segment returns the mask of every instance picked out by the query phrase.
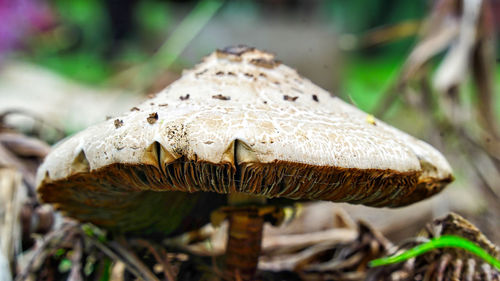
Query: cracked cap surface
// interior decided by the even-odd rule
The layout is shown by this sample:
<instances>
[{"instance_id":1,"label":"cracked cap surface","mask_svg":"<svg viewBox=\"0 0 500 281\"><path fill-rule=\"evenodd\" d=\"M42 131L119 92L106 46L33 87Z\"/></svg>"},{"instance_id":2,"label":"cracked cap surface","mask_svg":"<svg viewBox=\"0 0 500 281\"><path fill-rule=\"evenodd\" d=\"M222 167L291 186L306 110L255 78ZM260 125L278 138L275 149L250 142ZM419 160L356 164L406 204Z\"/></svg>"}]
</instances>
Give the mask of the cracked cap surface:
<instances>
[{"instance_id":1,"label":"cracked cap surface","mask_svg":"<svg viewBox=\"0 0 500 281\"><path fill-rule=\"evenodd\" d=\"M190 70L184 71L182 77L152 98L123 115L91 127L58 144L48 156L38 173L38 191L42 200L54 204L72 216L91 220L95 209L103 210L122 204L122 209L126 209L132 197L146 191L180 191L187 192L208 191L220 193L243 192L273 197L338 201L377 206L397 207L419 201L440 191L452 180L451 168L443 156L433 147L386 124L335 97L301 76L293 69L275 60L272 54L249 47L239 46L216 51Z\"/></svg>"}]
</instances>

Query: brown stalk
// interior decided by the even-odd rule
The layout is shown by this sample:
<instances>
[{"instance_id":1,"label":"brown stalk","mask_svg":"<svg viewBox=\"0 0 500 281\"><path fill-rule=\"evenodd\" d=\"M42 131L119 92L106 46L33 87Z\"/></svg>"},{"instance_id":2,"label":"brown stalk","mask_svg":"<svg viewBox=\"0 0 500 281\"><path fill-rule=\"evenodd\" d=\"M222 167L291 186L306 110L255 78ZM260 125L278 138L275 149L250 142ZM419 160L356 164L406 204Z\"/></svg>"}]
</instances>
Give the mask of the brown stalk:
<instances>
[{"instance_id":1,"label":"brown stalk","mask_svg":"<svg viewBox=\"0 0 500 281\"><path fill-rule=\"evenodd\" d=\"M261 248L262 233L264 220L264 218L258 215L258 209L254 208L248 208L250 209L235 210L229 214L229 223L228 240L226 250L226 269L229 275L242 280L253 280L256 271Z\"/></svg>"}]
</instances>

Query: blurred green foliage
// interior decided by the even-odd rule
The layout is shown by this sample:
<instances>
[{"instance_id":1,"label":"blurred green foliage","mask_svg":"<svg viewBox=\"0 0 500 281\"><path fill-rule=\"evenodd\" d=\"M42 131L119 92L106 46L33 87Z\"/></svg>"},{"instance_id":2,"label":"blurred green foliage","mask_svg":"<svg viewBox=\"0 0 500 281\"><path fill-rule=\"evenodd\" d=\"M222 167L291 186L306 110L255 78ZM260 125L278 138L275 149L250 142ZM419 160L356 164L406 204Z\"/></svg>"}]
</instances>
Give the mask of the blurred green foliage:
<instances>
[{"instance_id":1,"label":"blurred green foliage","mask_svg":"<svg viewBox=\"0 0 500 281\"><path fill-rule=\"evenodd\" d=\"M110 280L111 276L111 268L112 262L107 258L105 258L105 260L103 268L103 272L99 281L106 281Z\"/></svg>"},{"instance_id":2,"label":"blurred green foliage","mask_svg":"<svg viewBox=\"0 0 500 281\"><path fill-rule=\"evenodd\" d=\"M71 78L89 83L99 83L108 78L111 73L111 68L109 64L101 55L105 46L103 45L107 40L109 22L102 1L94 0L75 0L71 1L59 0L54 0L53 5L60 22L57 28L50 35L44 35L50 38L42 41L42 38L35 42L36 46L30 59L39 64Z\"/></svg>"},{"instance_id":3,"label":"blurred green foliage","mask_svg":"<svg viewBox=\"0 0 500 281\"><path fill-rule=\"evenodd\" d=\"M189 12L199 1L178 2L155 0L123 0L123 5L133 4L130 29L126 38L113 38L115 26L109 4L113 0L52 0L53 8L58 16L59 26L46 38L42 37L34 40L34 51L28 55L30 60L56 71L68 77L84 82L94 84L104 83L116 73L128 67L152 60L161 67L170 67L186 44L184 38L192 38L200 27L192 28L193 24L184 29L178 28L180 20L191 17L191 22L196 23L196 18L207 17L203 12ZM325 26L334 29L340 34L353 34L359 38L371 31L407 21L423 19L428 13L430 2L424 1L399 0L349 1L343 0L310 2L304 1L283 2L278 4L267 1L249 1L227 2L216 16L239 22L256 18L270 7L289 13L291 18L313 5L312 13L305 13L308 18L305 22L320 19ZM339 87L344 96L365 111L371 111L392 82L416 39L416 34L384 44L354 49L347 52L343 61ZM162 45L168 37L175 43L166 47ZM167 49L161 55L153 57L158 48ZM169 36L181 29L181 36ZM497 110L500 111L500 100L497 104ZM168 50L175 47L175 53Z\"/></svg>"},{"instance_id":4,"label":"blurred green foliage","mask_svg":"<svg viewBox=\"0 0 500 281\"><path fill-rule=\"evenodd\" d=\"M374 108L392 82L396 77L401 67L404 57L396 54L397 55L388 55L373 57L369 59L361 55L355 56L351 58L345 70L342 74L341 80L343 81L343 85L342 92L347 93L350 101L363 110L371 112Z\"/></svg>"},{"instance_id":5,"label":"blurred green foliage","mask_svg":"<svg viewBox=\"0 0 500 281\"><path fill-rule=\"evenodd\" d=\"M74 0L70 1L62 0L55 0L54 4L62 21L77 26L81 30L83 39L80 47L89 51L93 50L98 51L103 47L102 42L105 42L107 36L109 31L109 23L107 15L104 9L103 1L95 0Z\"/></svg>"},{"instance_id":6,"label":"blurred green foliage","mask_svg":"<svg viewBox=\"0 0 500 281\"><path fill-rule=\"evenodd\" d=\"M98 84L105 81L110 76L111 72L110 66L97 55L87 52L79 52L68 54L64 54L54 55L42 54L32 59L37 63L64 75L64 76L84 82L92 84Z\"/></svg>"},{"instance_id":7,"label":"blurred green foliage","mask_svg":"<svg viewBox=\"0 0 500 281\"><path fill-rule=\"evenodd\" d=\"M60 262L58 268L59 272L62 273L68 272L71 269L72 265L72 261L67 258L63 258Z\"/></svg>"},{"instance_id":8,"label":"blurred green foliage","mask_svg":"<svg viewBox=\"0 0 500 281\"><path fill-rule=\"evenodd\" d=\"M174 17L179 9L184 10L188 7L192 7L193 3L181 4L168 1L151 0L123 1L124 5L129 2L134 2L131 35L122 42L113 42L112 34L113 24L106 1L92 0L53 0L52 3L60 21L59 31L51 36L57 40L38 41L34 53L29 55L31 60L69 77L83 82L95 84L103 83L121 68L146 61L167 37L180 17ZM326 26L331 26L341 33L361 34L374 28L411 19L421 19L425 14L427 9L425 1L399 1L393 0L363 1L339 1L319 1L312 17L321 17ZM347 61L347 67L342 78L343 88L360 107L366 110L370 110L397 70L413 41L411 38L388 45L367 50L356 51L351 59ZM220 15L239 21L244 20L250 13L253 17L261 11L267 9L268 1L243 1L237 5L229 3L223 7ZM285 3L283 8L301 9L300 5L295 6Z\"/></svg>"},{"instance_id":9,"label":"blurred green foliage","mask_svg":"<svg viewBox=\"0 0 500 281\"><path fill-rule=\"evenodd\" d=\"M497 66L496 67L494 81L500 81L500 66L497 62ZM497 117L499 117L500 119L500 98L498 98L496 100L495 108L495 112L497 112ZM496 83L495 84L495 93L500 93L500 84ZM497 97L499 97L500 95L497 95Z\"/></svg>"},{"instance_id":10,"label":"blurred green foliage","mask_svg":"<svg viewBox=\"0 0 500 281\"><path fill-rule=\"evenodd\" d=\"M385 0L363 1L355 0L353 1L341 0L335 1L324 1L325 8L323 9L324 17L331 20L332 24L341 31L352 33L361 33L371 29L390 24L395 24L410 19L420 19L424 17L429 7L427 6L430 2L425 1L397 0Z\"/></svg>"},{"instance_id":11,"label":"blurred green foliage","mask_svg":"<svg viewBox=\"0 0 500 281\"><path fill-rule=\"evenodd\" d=\"M147 50L140 45L151 37L159 37L171 23L170 3L150 0L139 1L134 9L133 17L135 30L131 30L132 38L123 44L124 48L117 48L114 44L111 32L112 25L105 1L93 0L54 0L52 4L59 21L58 27L48 35L44 35L34 40L34 51L27 57L34 62L53 70L67 77L87 83L98 84L106 81L116 70L117 58L125 62L141 62L148 57Z\"/></svg>"},{"instance_id":12,"label":"blurred green foliage","mask_svg":"<svg viewBox=\"0 0 500 281\"><path fill-rule=\"evenodd\" d=\"M136 10L135 17L136 22L140 25L142 32L148 32L161 33L164 29L172 24L171 7L167 2L149 1L140 1L137 6Z\"/></svg>"}]
</instances>

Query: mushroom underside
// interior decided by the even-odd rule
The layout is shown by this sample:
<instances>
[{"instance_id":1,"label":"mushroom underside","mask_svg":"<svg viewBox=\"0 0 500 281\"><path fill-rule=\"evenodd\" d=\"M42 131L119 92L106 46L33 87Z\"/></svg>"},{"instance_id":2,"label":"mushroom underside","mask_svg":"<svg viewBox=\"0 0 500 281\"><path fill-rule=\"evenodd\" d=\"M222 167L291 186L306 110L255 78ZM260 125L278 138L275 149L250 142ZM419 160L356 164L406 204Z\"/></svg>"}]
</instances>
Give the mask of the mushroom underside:
<instances>
[{"instance_id":1,"label":"mushroom underside","mask_svg":"<svg viewBox=\"0 0 500 281\"><path fill-rule=\"evenodd\" d=\"M141 230L148 227L168 233L174 230L173 226L185 223L177 214L188 212L194 208L215 208L224 204L223 194L238 192L260 195L270 198L281 198L309 200L322 200L376 206L400 207L419 201L441 191L452 179L421 178L421 172L400 172L392 170L364 169L319 166L277 161L270 163L241 163L235 167L231 164L217 164L201 161L189 160L182 157L162 167L146 164L112 164L93 171L77 173L59 180L51 180L49 176L44 179L38 191L43 202L52 203L68 215L82 221L87 221L112 229L119 229L124 232ZM194 228L203 222L192 223ZM165 222L165 217L175 221Z\"/></svg>"}]
</instances>

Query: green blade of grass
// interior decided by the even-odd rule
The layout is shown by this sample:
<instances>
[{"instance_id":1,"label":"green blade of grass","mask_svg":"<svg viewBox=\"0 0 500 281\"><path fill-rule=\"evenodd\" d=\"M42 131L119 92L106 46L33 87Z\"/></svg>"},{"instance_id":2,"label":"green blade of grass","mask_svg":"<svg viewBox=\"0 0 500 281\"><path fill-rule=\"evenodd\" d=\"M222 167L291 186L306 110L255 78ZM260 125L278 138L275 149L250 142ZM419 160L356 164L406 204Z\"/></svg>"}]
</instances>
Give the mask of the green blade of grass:
<instances>
[{"instance_id":1,"label":"green blade of grass","mask_svg":"<svg viewBox=\"0 0 500 281\"><path fill-rule=\"evenodd\" d=\"M191 12L185 17L159 49L157 53L148 60L143 66L138 78L134 79L136 82L134 86L135 90L143 90L147 84L149 86L151 81L160 70L169 68L177 59L186 47L209 21L219 9L225 1L219 0L203 0L198 2Z\"/></svg>"},{"instance_id":2,"label":"green blade of grass","mask_svg":"<svg viewBox=\"0 0 500 281\"><path fill-rule=\"evenodd\" d=\"M399 255L373 260L368 264L372 267L380 266L402 262L425 253L434 249L441 248L450 248L450 247L463 249L476 255L500 271L500 261L472 242L464 238L452 235L444 235L438 238L432 239L428 242L417 246Z\"/></svg>"},{"instance_id":3,"label":"green blade of grass","mask_svg":"<svg viewBox=\"0 0 500 281\"><path fill-rule=\"evenodd\" d=\"M152 59L154 63L163 68L168 68L178 57L188 44L201 30L219 9L222 5L224 1L214 0L201 0L195 7L181 22L164 44L159 49L156 55Z\"/></svg>"}]
</instances>

